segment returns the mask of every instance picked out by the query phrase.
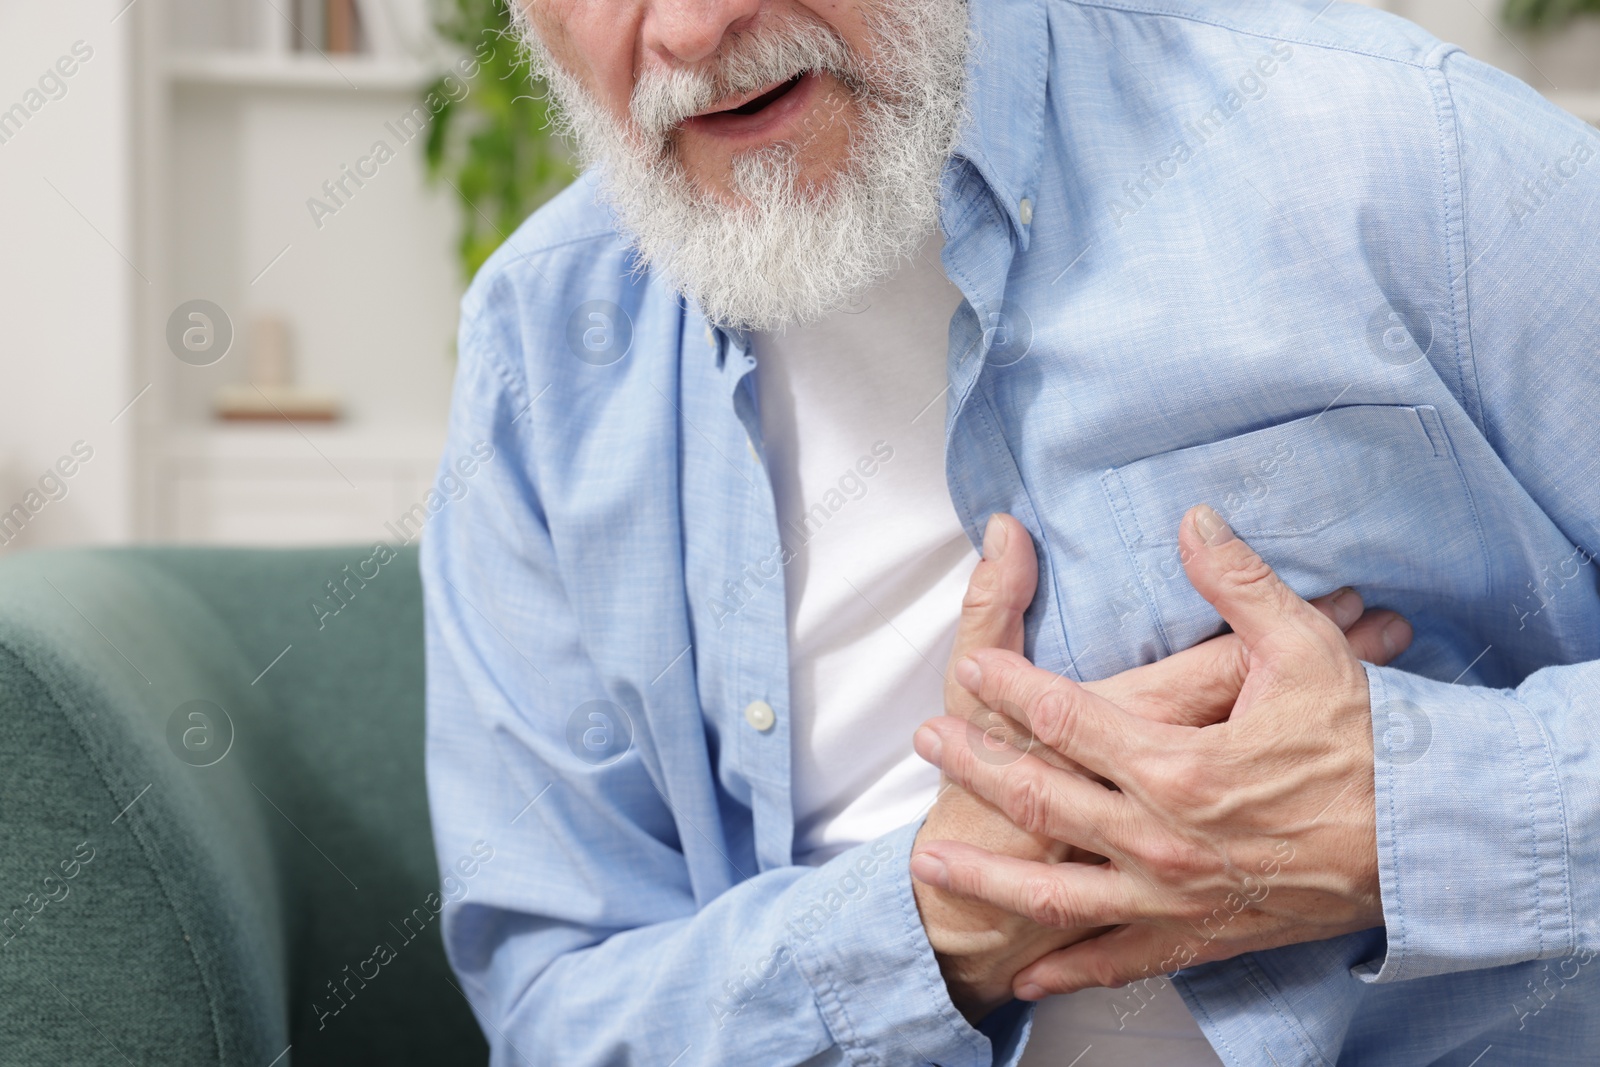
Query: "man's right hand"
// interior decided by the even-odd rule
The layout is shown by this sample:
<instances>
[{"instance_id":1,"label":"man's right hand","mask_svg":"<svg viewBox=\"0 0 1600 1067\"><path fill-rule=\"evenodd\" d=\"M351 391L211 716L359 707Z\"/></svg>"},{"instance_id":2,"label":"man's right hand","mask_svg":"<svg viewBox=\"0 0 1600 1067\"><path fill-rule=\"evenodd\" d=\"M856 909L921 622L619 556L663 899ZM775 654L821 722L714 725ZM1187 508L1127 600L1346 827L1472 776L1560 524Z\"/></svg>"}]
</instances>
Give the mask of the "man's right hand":
<instances>
[{"instance_id":1,"label":"man's right hand","mask_svg":"<svg viewBox=\"0 0 1600 1067\"><path fill-rule=\"evenodd\" d=\"M963 602L961 621L945 678L945 714L967 718L973 743L996 759L1008 758L1013 746L1062 767L1074 766L1046 745L1033 745L1025 727L980 704L949 672L949 668L970 650L994 647L1023 652L1023 615L1035 592L1038 564L1028 532L1014 517L996 513L985 530L982 561L976 566ZM991 906L966 901L913 878L913 889L926 933L938 959L953 1004L974 1024L1011 998L1015 973L1045 954L1103 932L1098 928L1070 930L1042 926ZM1230 632L1158 661L1084 686L1137 716L1180 725L1203 726L1227 719L1247 672L1247 651L1238 637ZM945 781L917 839L964 841L997 853L1050 862L1103 862L1102 858L1020 830L993 805ZM1386 647L1379 634L1396 613L1383 610L1367 612L1355 591L1343 588L1311 602L1340 626L1357 657L1381 665L1390 661L1406 647Z\"/></svg>"}]
</instances>

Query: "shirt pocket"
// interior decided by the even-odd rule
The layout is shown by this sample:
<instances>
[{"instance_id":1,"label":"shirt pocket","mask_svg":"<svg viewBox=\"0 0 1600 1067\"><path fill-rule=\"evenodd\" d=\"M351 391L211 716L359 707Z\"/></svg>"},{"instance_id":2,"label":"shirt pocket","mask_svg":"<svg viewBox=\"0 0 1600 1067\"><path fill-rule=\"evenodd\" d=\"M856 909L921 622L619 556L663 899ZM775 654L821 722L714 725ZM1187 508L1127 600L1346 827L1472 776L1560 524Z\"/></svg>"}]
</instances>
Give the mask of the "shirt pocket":
<instances>
[{"instance_id":1,"label":"shirt pocket","mask_svg":"<svg viewBox=\"0 0 1600 1067\"><path fill-rule=\"evenodd\" d=\"M1209 502L1298 594L1311 599L1347 584L1359 589L1369 606L1399 606L1488 596L1487 554L1470 492L1437 410L1431 406L1360 405L1336 408L1227 439L1152 456L1104 473L1102 486L1159 635L1169 655L1217 633L1222 620L1189 584L1176 538L1180 520L1191 505Z\"/></svg>"}]
</instances>

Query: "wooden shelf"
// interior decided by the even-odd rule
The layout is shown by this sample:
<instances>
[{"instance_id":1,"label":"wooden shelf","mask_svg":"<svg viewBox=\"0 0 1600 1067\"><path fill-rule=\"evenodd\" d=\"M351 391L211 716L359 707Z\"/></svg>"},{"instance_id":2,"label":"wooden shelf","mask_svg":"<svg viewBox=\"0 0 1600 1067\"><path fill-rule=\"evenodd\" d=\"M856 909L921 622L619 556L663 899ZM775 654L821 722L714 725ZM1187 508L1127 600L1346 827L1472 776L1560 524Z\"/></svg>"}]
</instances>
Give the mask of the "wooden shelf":
<instances>
[{"instance_id":1,"label":"wooden shelf","mask_svg":"<svg viewBox=\"0 0 1600 1067\"><path fill-rule=\"evenodd\" d=\"M284 90L414 92L423 89L443 72L444 67L409 59L363 55L321 55L314 53L273 54L243 51L208 51L171 54L166 61L166 73L173 85Z\"/></svg>"}]
</instances>

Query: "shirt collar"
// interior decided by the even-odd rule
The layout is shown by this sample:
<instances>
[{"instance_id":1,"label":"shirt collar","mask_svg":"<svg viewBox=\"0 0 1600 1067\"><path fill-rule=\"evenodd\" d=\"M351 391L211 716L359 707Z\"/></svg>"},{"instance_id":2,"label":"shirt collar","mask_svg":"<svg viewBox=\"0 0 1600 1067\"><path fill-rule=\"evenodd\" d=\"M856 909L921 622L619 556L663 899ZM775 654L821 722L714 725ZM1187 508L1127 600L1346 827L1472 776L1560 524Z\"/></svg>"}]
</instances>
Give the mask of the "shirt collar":
<instances>
[{"instance_id":1,"label":"shirt collar","mask_svg":"<svg viewBox=\"0 0 1600 1067\"><path fill-rule=\"evenodd\" d=\"M1032 213L1037 201L1042 149L1042 128L1048 65L1049 41L1045 0L967 0L972 41L968 59L966 96L968 119L952 155L968 160L976 168L1011 221L1022 248L1027 248Z\"/></svg>"}]
</instances>

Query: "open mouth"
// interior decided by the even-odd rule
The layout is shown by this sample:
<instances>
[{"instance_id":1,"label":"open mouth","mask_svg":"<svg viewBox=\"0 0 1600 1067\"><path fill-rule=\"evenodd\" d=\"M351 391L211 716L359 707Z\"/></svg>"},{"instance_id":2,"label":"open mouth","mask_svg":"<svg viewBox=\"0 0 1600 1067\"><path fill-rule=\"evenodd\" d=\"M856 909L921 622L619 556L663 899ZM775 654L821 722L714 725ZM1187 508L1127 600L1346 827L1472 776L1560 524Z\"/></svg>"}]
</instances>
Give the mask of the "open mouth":
<instances>
[{"instance_id":1,"label":"open mouth","mask_svg":"<svg viewBox=\"0 0 1600 1067\"><path fill-rule=\"evenodd\" d=\"M817 92L821 75L815 70L804 70L783 81L754 89L747 94L730 95L683 122L683 129L745 147L785 135L804 113Z\"/></svg>"},{"instance_id":2,"label":"open mouth","mask_svg":"<svg viewBox=\"0 0 1600 1067\"><path fill-rule=\"evenodd\" d=\"M702 119L729 116L747 116L756 115L787 95L806 78L807 71L801 71L788 79L741 100L737 97L731 98L738 101L732 106L722 106L710 108L695 115L693 119ZM720 103L726 103L726 99Z\"/></svg>"},{"instance_id":3,"label":"open mouth","mask_svg":"<svg viewBox=\"0 0 1600 1067\"><path fill-rule=\"evenodd\" d=\"M806 73L802 71L787 81L740 106L715 113L720 114L747 115L756 114L785 95L797 85Z\"/></svg>"}]
</instances>

